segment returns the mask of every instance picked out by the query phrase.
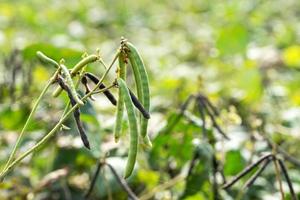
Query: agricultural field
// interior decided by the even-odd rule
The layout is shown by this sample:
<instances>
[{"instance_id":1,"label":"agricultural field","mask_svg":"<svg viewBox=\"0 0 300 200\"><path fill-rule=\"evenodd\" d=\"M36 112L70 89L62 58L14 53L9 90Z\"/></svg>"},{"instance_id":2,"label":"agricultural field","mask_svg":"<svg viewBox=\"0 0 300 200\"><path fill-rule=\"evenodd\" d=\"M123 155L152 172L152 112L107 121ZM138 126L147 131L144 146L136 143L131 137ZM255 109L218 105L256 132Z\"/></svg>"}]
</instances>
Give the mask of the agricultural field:
<instances>
[{"instance_id":1,"label":"agricultural field","mask_svg":"<svg viewBox=\"0 0 300 200\"><path fill-rule=\"evenodd\" d=\"M129 1L103 0L48 0L1 0L0 5L0 199L57 200L111 199L172 200L298 200L300 196L300 0L210 0L161 1L153 0Z\"/></svg>"}]
</instances>

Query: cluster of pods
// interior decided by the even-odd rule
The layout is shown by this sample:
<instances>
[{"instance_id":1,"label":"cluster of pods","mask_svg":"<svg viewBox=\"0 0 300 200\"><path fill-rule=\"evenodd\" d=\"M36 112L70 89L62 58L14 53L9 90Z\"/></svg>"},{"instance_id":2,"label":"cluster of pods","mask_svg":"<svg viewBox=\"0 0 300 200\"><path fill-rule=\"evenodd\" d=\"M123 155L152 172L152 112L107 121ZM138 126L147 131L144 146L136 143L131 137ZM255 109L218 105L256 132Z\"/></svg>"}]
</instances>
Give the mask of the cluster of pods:
<instances>
[{"instance_id":1,"label":"cluster of pods","mask_svg":"<svg viewBox=\"0 0 300 200\"><path fill-rule=\"evenodd\" d=\"M144 63L138 51L134 45L122 38L120 47L117 53L118 65L116 72L116 78L114 81L113 86L118 88L118 99L116 99L106 86L102 83L105 76L100 79L94 74L84 71L86 70L85 66L90 63L102 60L99 55L92 55L86 56L71 69L68 69L63 60L58 63L41 52L37 52L38 58L45 63L55 66L58 70L58 72L54 82L59 84L53 93L53 97L59 96L62 91L66 92L69 98L71 106L75 108L73 114L77 127L79 133L83 143L86 148L90 149L90 144L80 118L80 106L84 105L85 102L76 91L78 84L74 84L72 78L79 75L80 81L84 86L86 96L93 99L92 95L98 92L102 92L112 104L116 106L116 120L114 130L114 137L116 142L118 142L121 134L125 108L127 112L127 117L129 125L130 135L130 144L124 177L127 178L132 174L136 160L139 140L149 149L152 145L147 133L148 121L150 117L149 111L150 107L150 96L148 76ZM137 93L137 97L134 93L126 84L126 73L128 66L131 66L133 72ZM96 86L91 90L88 84L89 81L93 82ZM107 68L106 75L110 68ZM139 111L140 112L136 112L135 108Z\"/></svg>"}]
</instances>

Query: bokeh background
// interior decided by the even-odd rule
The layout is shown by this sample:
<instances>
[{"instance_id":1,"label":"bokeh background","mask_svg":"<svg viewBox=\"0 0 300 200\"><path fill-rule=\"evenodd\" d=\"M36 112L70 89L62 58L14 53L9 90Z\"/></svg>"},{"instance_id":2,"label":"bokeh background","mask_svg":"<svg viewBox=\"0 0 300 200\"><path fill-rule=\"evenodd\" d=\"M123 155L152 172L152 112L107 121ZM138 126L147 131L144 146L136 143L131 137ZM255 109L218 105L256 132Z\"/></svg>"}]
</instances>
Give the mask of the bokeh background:
<instances>
[{"instance_id":1,"label":"bokeh background","mask_svg":"<svg viewBox=\"0 0 300 200\"><path fill-rule=\"evenodd\" d=\"M145 0L141 1L53 0L46 1L36 0L21 1L15 0L1 0L0 6L0 165L3 167L23 126L32 106L54 69L39 62L35 54L38 49L56 60L65 59L67 66L71 67L80 60L84 51L92 55L99 47L103 61L110 63L120 43L120 38L124 36L138 48L144 60L149 74L151 90L151 117L149 131L153 144L153 150L139 149L138 164L134 174L127 182L140 199L216 199L212 187L212 167L208 161L212 148L226 178L229 179L263 154L272 151L264 138L268 138L295 158L300 158L299 146L300 142L300 0L234 0L226 1L214 0L208 1L200 0L170 1ZM0 199L84 199L83 194L88 188L98 160L105 157L120 174L123 170L128 150L128 130L125 123L121 142L115 144L113 140L113 132L115 108L100 94L95 102L90 102L82 108L83 118L93 150L89 151L83 149L71 117L66 124L72 128L68 131L60 131L45 145L18 165L0 185ZM54 126L62 113L67 100L65 94L55 100L49 91L39 107L21 145L18 155L33 145ZM252 187L239 194L247 178L242 179L231 189L226 191L221 189L222 177L217 176L219 199L274 199L280 199L279 185L276 180L274 166L270 164ZM189 95L198 93L207 96L220 112L217 122L231 140L224 140L211 125L211 120L207 117L209 133L213 142L203 141L202 121L196 107L192 104L185 113L174 125L174 119L180 115L179 108ZM118 184L108 169L104 169L97 180L91 199L127 199L127 195ZM299 167L286 161L288 171L297 194L300 195L300 178ZM178 175L187 170L196 151L201 152L191 178L178 179ZM87 69L101 76L103 68L98 64L90 64ZM50 172L60 175L45 185ZM286 198L290 199L289 191L284 178L282 178ZM106 82L112 81L116 75L112 69ZM132 75L129 71L129 83L132 83Z\"/></svg>"}]
</instances>

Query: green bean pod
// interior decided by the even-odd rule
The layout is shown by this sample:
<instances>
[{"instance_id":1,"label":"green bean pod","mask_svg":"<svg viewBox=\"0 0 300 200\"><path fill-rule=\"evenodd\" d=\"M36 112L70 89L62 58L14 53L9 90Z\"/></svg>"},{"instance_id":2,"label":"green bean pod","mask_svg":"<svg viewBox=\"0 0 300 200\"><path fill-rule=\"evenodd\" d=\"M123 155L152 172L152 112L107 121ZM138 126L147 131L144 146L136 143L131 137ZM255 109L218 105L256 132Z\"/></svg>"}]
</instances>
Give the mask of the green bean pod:
<instances>
[{"instance_id":1,"label":"green bean pod","mask_svg":"<svg viewBox=\"0 0 300 200\"><path fill-rule=\"evenodd\" d=\"M137 120L134 109L133 103L132 103L128 88L127 88L126 84L123 79L119 78L118 77L117 81L119 88L124 99L124 103L126 108L129 122L130 132L130 146L128 155L128 159L126 165L124 177L126 178L130 176L131 175L135 165L137 155L138 141L138 131Z\"/></svg>"},{"instance_id":2,"label":"green bean pod","mask_svg":"<svg viewBox=\"0 0 300 200\"><path fill-rule=\"evenodd\" d=\"M79 98L74 85L70 74L68 69L65 65L61 63L60 65L62 69L62 71L65 76L66 81L69 86L73 97L77 104L78 103L80 105L84 105L84 104Z\"/></svg>"},{"instance_id":3,"label":"green bean pod","mask_svg":"<svg viewBox=\"0 0 300 200\"><path fill-rule=\"evenodd\" d=\"M142 103L146 111L149 113L150 107L150 97L149 84L147 72L142 59L140 55L137 50L131 43L127 42L126 45L127 46L129 50L128 55L130 61L132 65L133 71L135 75L135 78L138 91L138 97L139 99ZM147 133L148 119L142 118L141 119L140 134L144 137L145 137Z\"/></svg>"},{"instance_id":4,"label":"green bean pod","mask_svg":"<svg viewBox=\"0 0 300 200\"><path fill-rule=\"evenodd\" d=\"M72 77L76 75L83 67L90 63L97 61L99 58L99 56L95 55L90 55L84 58L76 64L73 68L70 73Z\"/></svg>"},{"instance_id":5,"label":"green bean pod","mask_svg":"<svg viewBox=\"0 0 300 200\"><path fill-rule=\"evenodd\" d=\"M38 52L36 54L39 59L43 62L47 64L52 65L57 68L59 68L59 64L54 60L50 58L40 51L36 51Z\"/></svg>"},{"instance_id":6,"label":"green bean pod","mask_svg":"<svg viewBox=\"0 0 300 200\"><path fill-rule=\"evenodd\" d=\"M119 90L118 93L118 97L117 106L116 121L114 129L114 134L115 142L118 142L119 138L121 134L123 117L124 109L124 99L121 93L121 90ZM119 56L119 66L117 70L118 70L118 77L122 78L125 82L126 78L126 66L125 59L126 59L123 53L120 53Z\"/></svg>"},{"instance_id":7,"label":"green bean pod","mask_svg":"<svg viewBox=\"0 0 300 200\"><path fill-rule=\"evenodd\" d=\"M85 66L90 63L94 62L99 59L99 56L95 55L90 55L84 58L76 64L73 68L70 73L71 77L73 77ZM55 97L59 96L62 91L62 88L61 87L57 87L54 91L52 95L54 97Z\"/></svg>"}]
</instances>

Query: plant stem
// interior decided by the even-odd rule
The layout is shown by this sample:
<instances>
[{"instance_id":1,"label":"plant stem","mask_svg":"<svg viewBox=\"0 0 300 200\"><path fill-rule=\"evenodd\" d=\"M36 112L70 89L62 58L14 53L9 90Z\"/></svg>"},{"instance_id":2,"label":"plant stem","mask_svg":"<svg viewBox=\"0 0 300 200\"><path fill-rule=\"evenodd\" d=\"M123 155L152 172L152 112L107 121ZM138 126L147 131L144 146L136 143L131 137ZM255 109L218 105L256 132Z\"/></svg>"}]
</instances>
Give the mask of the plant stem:
<instances>
[{"instance_id":1,"label":"plant stem","mask_svg":"<svg viewBox=\"0 0 300 200\"><path fill-rule=\"evenodd\" d=\"M53 82L54 82L55 78L60 70L59 68L52 77L51 77L46 85L38 98L34 104L34 105L29 115L23 128L22 129L20 134L17 140L11 153L7 162L4 167L3 171L11 164L16 153L17 149L26 130L39 104L49 88Z\"/></svg>"},{"instance_id":2,"label":"plant stem","mask_svg":"<svg viewBox=\"0 0 300 200\"><path fill-rule=\"evenodd\" d=\"M85 195L85 198L88 198L91 194L95 185L96 182L101 169L103 165L102 161L101 163L100 161L97 165L96 170L92 178L92 180L88 190Z\"/></svg>"},{"instance_id":3,"label":"plant stem","mask_svg":"<svg viewBox=\"0 0 300 200\"><path fill-rule=\"evenodd\" d=\"M4 169L1 173L0 176L0 180L2 180L7 174L9 172L21 161L30 154L35 151L41 146L49 140L60 127L67 118L75 109L79 107L79 105L77 102L59 121L49 133L45 136L36 144L21 155ZM118 57L120 50L118 50L112 62L105 72L96 86L87 94L81 99L83 101L93 94L92 93L99 87L99 86L103 81L112 67ZM50 82L53 82L53 79L50 79ZM102 90L106 90L106 88Z\"/></svg>"},{"instance_id":4,"label":"plant stem","mask_svg":"<svg viewBox=\"0 0 300 200\"><path fill-rule=\"evenodd\" d=\"M261 157L256 161L253 163L249 165L245 168L237 175L230 180L229 182L225 183L222 187L223 189L227 189L229 188L235 183L251 171L261 163L265 160L268 159L270 158L268 157L273 157L273 154L267 154Z\"/></svg>"},{"instance_id":5,"label":"plant stem","mask_svg":"<svg viewBox=\"0 0 300 200\"><path fill-rule=\"evenodd\" d=\"M291 155L281 147L273 142L269 139L267 137L263 136L266 141L271 148L276 147L277 153L281 154L285 160L289 161L291 163L297 167L299 167L300 169L300 160L299 160Z\"/></svg>"},{"instance_id":6,"label":"plant stem","mask_svg":"<svg viewBox=\"0 0 300 200\"><path fill-rule=\"evenodd\" d=\"M106 88L98 90L93 92L92 94L96 94L104 92L116 86L116 84L112 83L114 84L110 84L112 85L106 87Z\"/></svg>"},{"instance_id":7,"label":"plant stem","mask_svg":"<svg viewBox=\"0 0 300 200\"><path fill-rule=\"evenodd\" d=\"M283 189L282 181L280 176L280 172L279 165L278 161L275 155L273 157L273 161L275 168L276 178L279 185L279 187L281 195L282 200L286 199L285 198L284 192Z\"/></svg>"},{"instance_id":8,"label":"plant stem","mask_svg":"<svg viewBox=\"0 0 300 200\"><path fill-rule=\"evenodd\" d=\"M139 198L141 200L147 200L152 198L158 191L162 191L167 189L184 180L185 179L183 175L182 177L182 174L180 174L178 175L166 182L153 188L152 190L146 193L141 195Z\"/></svg>"},{"instance_id":9,"label":"plant stem","mask_svg":"<svg viewBox=\"0 0 300 200\"><path fill-rule=\"evenodd\" d=\"M250 187L260 175L268 165L270 162L271 160L269 159L271 158L265 160L265 161L255 173L255 174L252 175L245 184L243 188L243 190L247 188L245 187Z\"/></svg>"},{"instance_id":10,"label":"plant stem","mask_svg":"<svg viewBox=\"0 0 300 200\"><path fill-rule=\"evenodd\" d=\"M130 199L134 200L138 200L138 198L131 189L128 185L125 179L119 176L115 169L113 168L111 164L107 163L104 163L108 166L115 177L117 181L128 195L129 198L130 196Z\"/></svg>"},{"instance_id":11,"label":"plant stem","mask_svg":"<svg viewBox=\"0 0 300 200\"><path fill-rule=\"evenodd\" d=\"M282 181L280 175L279 163L276 156L277 152L277 146L274 144L272 144L272 147L273 161L275 169L276 176L277 182L278 182L281 195L282 200L286 199L285 198L284 192L283 190Z\"/></svg>"},{"instance_id":12,"label":"plant stem","mask_svg":"<svg viewBox=\"0 0 300 200\"><path fill-rule=\"evenodd\" d=\"M283 161L279 159L277 159L278 161L284 176L285 176L285 178L288 184L289 190L290 188L291 199L294 200L298 200L297 196L293 188L293 185L289 177L287 169Z\"/></svg>"}]
</instances>

